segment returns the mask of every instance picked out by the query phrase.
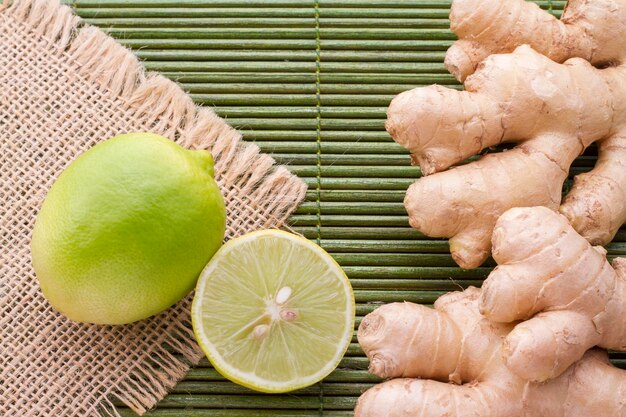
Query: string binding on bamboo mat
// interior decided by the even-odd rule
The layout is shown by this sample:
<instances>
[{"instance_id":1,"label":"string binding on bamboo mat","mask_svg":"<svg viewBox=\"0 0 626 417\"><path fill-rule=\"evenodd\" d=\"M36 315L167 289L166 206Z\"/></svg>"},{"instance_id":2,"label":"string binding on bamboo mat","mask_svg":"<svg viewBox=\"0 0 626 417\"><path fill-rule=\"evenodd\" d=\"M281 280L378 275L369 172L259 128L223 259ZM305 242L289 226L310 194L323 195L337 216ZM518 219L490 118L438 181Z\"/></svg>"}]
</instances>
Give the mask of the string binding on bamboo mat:
<instances>
[{"instance_id":1,"label":"string binding on bamboo mat","mask_svg":"<svg viewBox=\"0 0 626 417\"><path fill-rule=\"evenodd\" d=\"M118 415L111 401L116 398L140 414L153 407L202 355L194 339L189 317L190 296L159 316L127 326L95 326L70 322L52 309L42 296L30 264L30 235L36 212L53 180L72 159L113 132L147 130L164 135L189 148L209 149L214 156L216 177L224 195L228 213L227 239L255 229L283 226L288 216L304 197L307 186L284 167L276 167L271 157L261 153L256 145L242 142L240 134L209 109L197 107L178 85L158 74L147 73L133 54L97 28L84 25L71 9L55 0L4 0L0 7L0 111L0 187L0 326L0 416L67 416ZM62 114L65 120L43 120L34 107L43 103L51 107L47 111ZM94 113L82 120L72 114L86 109ZM77 109L64 109L81 100ZM72 85L59 87L63 80Z\"/></svg>"}]
</instances>

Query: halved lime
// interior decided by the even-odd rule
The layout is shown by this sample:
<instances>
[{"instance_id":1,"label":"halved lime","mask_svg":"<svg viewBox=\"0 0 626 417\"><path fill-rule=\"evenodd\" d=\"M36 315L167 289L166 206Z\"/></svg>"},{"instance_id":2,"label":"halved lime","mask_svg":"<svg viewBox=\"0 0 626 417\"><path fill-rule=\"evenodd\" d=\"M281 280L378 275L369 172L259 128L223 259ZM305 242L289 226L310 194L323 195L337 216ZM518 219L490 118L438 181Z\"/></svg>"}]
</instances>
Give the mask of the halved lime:
<instances>
[{"instance_id":1,"label":"halved lime","mask_svg":"<svg viewBox=\"0 0 626 417\"><path fill-rule=\"evenodd\" d=\"M343 356L351 340L354 326L355 304L351 286L344 272L328 253L308 240L293 234L276 230L266 230L250 233L230 241L219 250L201 274L192 307L192 319L195 335L201 347L215 368L224 376L232 381L257 391L277 393L290 391L314 384L334 370Z\"/></svg>"}]
</instances>

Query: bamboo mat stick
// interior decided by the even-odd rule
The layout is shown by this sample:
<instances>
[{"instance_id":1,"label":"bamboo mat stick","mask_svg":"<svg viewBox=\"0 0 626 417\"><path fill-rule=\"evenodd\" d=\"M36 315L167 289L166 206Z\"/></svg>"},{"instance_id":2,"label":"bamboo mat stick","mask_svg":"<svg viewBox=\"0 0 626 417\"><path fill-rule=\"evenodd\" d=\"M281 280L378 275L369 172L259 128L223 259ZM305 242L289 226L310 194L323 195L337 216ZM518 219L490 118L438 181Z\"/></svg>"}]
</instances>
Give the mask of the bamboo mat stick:
<instances>
[{"instance_id":1,"label":"bamboo mat stick","mask_svg":"<svg viewBox=\"0 0 626 417\"><path fill-rule=\"evenodd\" d=\"M215 7L226 7L230 8L243 7L261 7L265 6L285 8L286 7L311 9L315 4L314 0L213 0L209 3L205 0L68 0L64 2L79 8L96 7L114 7L118 8L137 7L196 7L200 8ZM421 0L417 2L413 0L319 0L320 8L336 7L359 8L438 8L449 9L452 0ZM566 2L565 0L542 0L534 2L545 8L550 5L562 10Z\"/></svg>"}]
</instances>

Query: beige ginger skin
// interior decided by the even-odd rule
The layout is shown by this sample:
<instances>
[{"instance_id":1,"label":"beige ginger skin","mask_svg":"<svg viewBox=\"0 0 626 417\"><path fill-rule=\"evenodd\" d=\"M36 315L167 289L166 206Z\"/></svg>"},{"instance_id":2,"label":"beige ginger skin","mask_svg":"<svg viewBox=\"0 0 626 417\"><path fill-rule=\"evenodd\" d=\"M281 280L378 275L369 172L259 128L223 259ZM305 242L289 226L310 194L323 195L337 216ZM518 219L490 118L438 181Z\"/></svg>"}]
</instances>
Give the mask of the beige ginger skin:
<instances>
[{"instance_id":1,"label":"beige ginger skin","mask_svg":"<svg viewBox=\"0 0 626 417\"><path fill-rule=\"evenodd\" d=\"M463 292L450 293L439 298L434 309L411 303L394 303L383 306L366 316L359 328L358 335L361 345L371 361L370 371L384 378L397 378L377 385L367 391L360 397L355 410L356 417L626 417L626 372L613 367L603 351L591 350L559 377L542 384L525 381L506 367L501 351L502 341L514 325L492 323L479 313L481 290L471 287Z\"/></svg>"},{"instance_id":2,"label":"beige ginger skin","mask_svg":"<svg viewBox=\"0 0 626 417\"><path fill-rule=\"evenodd\" d=\"M453 0L450 15L451 29L459 38L447 52L445 62L447 68L459 81L463 81L474 72L480 63L491 54L512 52L517 46L525 44L554 61L561 63L572 57L582 58L597 66L604 66L623 61L626 54L624 43L626 32L624 2L619 0L570 0L560 20L542 10L534 3L522 0L507 0L505 4L500 0Z\"/></svg>"},{"instance_id":3,"label":"beige ginger skin","mask_svg":"<svg viewBox=\"0 0 626 417\"><path fill-rule=\"evenodd\" d=\"M503 346L503 352L507 366L520 377L530 380L543 381L558 376L594 346L626 352L626 258L616 258L610 265L606 258L606 250L601 247L593 247L571 227L565 217L544 207L513 208L504 213L497 222L493 234L493 256L498 265L483 284L480 310L487 319L496 322L515 322L523 319L507 336Z\"/></svg>"},{"instance_id":4,"label":"beige ginger skin","mask_svg":"<svg viewBox=\"0 0 626 417\"><path fill-rule=\"evenodd\" d=\"M454 0L451 13L451 26L461 38L448 52L446 64L466 84L462 92L438 86L419 88L402 93L393 100L388 109L387 130L396 141L408 149L424 175L408 189L405 202L411 225L429 236L450 238L450 249L455 261L465 269L481 265L491 252L491 233L498 217L510 207L542 205L563 212L578 231L593 244L603 244L610 241L626 218L626 66L621 65L626 44L626 0L571 1L561 22L532 4L517 0L503 3L493 0ZM562 186L573 160L593 142L599 142L599 160L593 171L576 177L573 188L561 206ZM519 143L513 150L486 155L475 162L448 169L485 149L506 142ZM599 70L590 63L610 66ZM561 61L568 59L561 65L541 53ZM530 42L539 52L521 43ZM606 27L614 28L610 37ZM475 57L480 57L481 63L475 64Z\"/></svg>"}]
</instances>

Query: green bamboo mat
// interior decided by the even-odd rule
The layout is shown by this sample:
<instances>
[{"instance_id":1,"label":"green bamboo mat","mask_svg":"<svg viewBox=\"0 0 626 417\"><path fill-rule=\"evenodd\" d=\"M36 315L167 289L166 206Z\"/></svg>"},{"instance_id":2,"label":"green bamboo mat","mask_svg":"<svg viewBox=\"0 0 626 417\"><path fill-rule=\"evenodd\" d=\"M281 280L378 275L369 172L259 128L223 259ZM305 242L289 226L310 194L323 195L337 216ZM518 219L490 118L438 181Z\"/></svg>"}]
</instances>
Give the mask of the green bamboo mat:
<instances>
[{"instance_id":1,"label":"green bamboo mat","mask_svg":"<svg viewBox=\"0 0 626 417\"><path fill-rule=\"evenodd\" d=\"M212 107L245 135L306 181L309 186L306 200L291 218L292 228L320 244L346 269L354 287L357 303L357 326L363 316L382 303L404 300L429 304L445 292L480 283L494 263L468 272L457 268L450 256L446 241L427 238L410 228L402 203L405 190L421 172L410 165L408 154L391 140L384 130L385 108L395 94L414 87L434 83L461 88L443 67L443 57L454 38L448 26L450 0L68 0L86 21L101 27L144 59L147 69L159 71L181 83L197 102ZM367 362L355 339L339 368L320 384L288 395L260 395L226 381L205 361L190 371L186 378L148 415L161 417L290 416L350 417L358 395L378 380L367 373ZM626 231L621 231L609 248L611 256L626 254ZM595 159L592 153L576 160L572 175L590 169ZM541 6L559 16L565 1L537 1ZM612 355L616 364L626 368L626 355ZM119 409L124 416L135 415L120 404Z\"/></svg>"}]
</instances>

